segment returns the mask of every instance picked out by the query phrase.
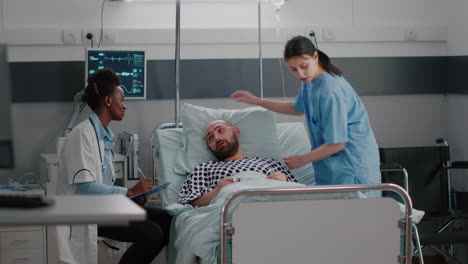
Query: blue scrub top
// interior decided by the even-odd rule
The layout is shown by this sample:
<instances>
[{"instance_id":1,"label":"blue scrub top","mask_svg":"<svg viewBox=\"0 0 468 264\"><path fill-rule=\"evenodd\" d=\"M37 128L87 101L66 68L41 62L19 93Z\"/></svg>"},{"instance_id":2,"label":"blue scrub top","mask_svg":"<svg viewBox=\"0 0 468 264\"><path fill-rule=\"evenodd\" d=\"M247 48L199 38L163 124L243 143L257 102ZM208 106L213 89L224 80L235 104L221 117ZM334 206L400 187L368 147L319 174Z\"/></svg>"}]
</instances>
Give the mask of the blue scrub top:
<instances>
[{"instance_id":1,"label":"blue scrub top","mask_svg":"<svg viewBox=\"0 0 468 264\"><path fill-rule=\"evenodd\" d=\"M305 114L313 150L323 144L346 143L345 149L326 158L312 163L315 170L316 183L321 185L344 184L381 184L380 165L378 147L372 130L370 126L366 109L356 92L344 78L326 72L310 83L303 83L299 93L294 101L293 106L297 111ZM381 192L363 192L369 197L379 197Z\"/></svg>"},{"instance_id":2,"label":"blue scrub top","mask_svg":"<svg viewBox=\"0 0 468 264\"><path fill-rule=\"evenodd\" d=\"M113 143L113 135L112 131L108 127L104 128L98 116L93 112L89 118L95 130L97 139L98 141L102 139L104 142L104 151L103 155L101 154L103 169L103 183L107 185L114 185L115 180L114 175L111 171L110 160L109 155L110 157L112 149Z\"/></svg>"}]
</instances>

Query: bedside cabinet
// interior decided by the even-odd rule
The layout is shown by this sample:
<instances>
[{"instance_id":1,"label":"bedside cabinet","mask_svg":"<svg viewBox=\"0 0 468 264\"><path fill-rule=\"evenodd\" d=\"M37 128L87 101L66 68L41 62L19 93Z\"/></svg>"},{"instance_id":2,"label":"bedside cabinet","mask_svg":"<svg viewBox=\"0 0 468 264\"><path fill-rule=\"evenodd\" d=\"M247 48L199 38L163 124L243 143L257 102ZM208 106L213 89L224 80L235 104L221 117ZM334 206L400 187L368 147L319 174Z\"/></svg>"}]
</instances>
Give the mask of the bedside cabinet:
<instances>
[{"instance_id":1,"label":"bedside cabinet","mask_svg":"<svg viewBox=\"0 0 468 264\"><path fill-rule=\"evenodd\" d=\"M24 227L0 227L0 263L5 264L46 264L46 247L45 226L26 226Z\"/></svg>"},{"instance_id":2,"label":"bedside cabinet","mask_svg":"<svg viewBox=\"0 0 468 264\"><path fill-rule=\"evenodd\" d=\"M42 184L46 186L46 195L56 195L57 179L59 176L59 159L56 154L40 154L40 180ZM58 264L58 251L56 227L51 226L46 228L46 249L47 255L46 253L47 264ZM116 185L125 185L127 181L128 170L127 157L119 153L115 153L114 158L114 167L116 179ZM3 264L3 261L0 261L0 264ZM15 262L19 263L23 264L23 262Z\"/></svg>"},{"instance_id":3,"label":"bedside cabinet","mask_svg":"<svg viewBox=\"0 0 468 264\"><path fill-rule=\"evenodd\" d=\"M47 264L46 245L46 233L45 226L28 226L0 227L0 264ZM9 194L19 194L23 195L38 194L44 195L44 190L40 189L33 189L35 190L23 191L18 191L2 190L0 193Z\"/></svg>"}]
</instances>

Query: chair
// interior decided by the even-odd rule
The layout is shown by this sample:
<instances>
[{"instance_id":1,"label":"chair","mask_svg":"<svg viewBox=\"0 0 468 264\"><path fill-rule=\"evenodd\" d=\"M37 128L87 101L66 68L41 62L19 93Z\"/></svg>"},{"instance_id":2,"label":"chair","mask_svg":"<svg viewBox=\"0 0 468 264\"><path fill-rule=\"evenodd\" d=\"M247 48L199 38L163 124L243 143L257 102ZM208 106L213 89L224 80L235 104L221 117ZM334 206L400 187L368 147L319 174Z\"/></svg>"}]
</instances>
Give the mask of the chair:
<instances>
[{"instance_id":1,"label":"chair","mask_svg":"<svg viewBox=\"0 0 468 264\"><path fill-rule=\"evenodd\" d=\"M391 180L395 180L394 175L399 169L401 174L407 172L408 180L406 184L408 188L409 193L412 198L414 208L425 211L426 215L420 224L421 228L419 239L422 245L421 248L428 246L441 255L450 263L463 263L455 257L453 248L453 244L462 243L468 243L468 232L455 230L456 222L465 219L468 215L459 209L461 205L456 203L456 199L451 186L450 171L456 169L468 169L468 162L464 161L451 162L449 145L445 139L437 139L436 142L443 145L419 147L385 148L380 148L380 153L383 182L387 177ZM401 183L401 175L400 177L400 185L404 186L405 182ZM390 165L393 165L393 169L388 169ZM438 226L434 228L435 223ZM418 235L416 231L415 236Z\"/></svg>"}]
</instances>

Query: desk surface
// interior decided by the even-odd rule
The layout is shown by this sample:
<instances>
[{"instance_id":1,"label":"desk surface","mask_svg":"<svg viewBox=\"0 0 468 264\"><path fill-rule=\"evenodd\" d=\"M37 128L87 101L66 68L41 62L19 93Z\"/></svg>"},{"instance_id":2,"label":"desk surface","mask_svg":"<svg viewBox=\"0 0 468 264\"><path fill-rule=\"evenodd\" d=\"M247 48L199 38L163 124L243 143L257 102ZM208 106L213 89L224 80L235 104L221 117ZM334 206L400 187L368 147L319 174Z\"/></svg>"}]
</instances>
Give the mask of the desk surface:
<instances>
[{"instance_id":1,"label":"desk surface","mask_svg":"<svg viewBox=\"0 0 468 264\"><path fill-rule=\"evenodd\" d=\"M69 224L94 224L117 225L126 225L130 221L146 220L146 211L123 195L78 195L56 196L47 196L55 199L55 204L51 206L28 209L24 209L0 208L0 226L31 225L46 225Z\"/></svg>"}]
</instances>

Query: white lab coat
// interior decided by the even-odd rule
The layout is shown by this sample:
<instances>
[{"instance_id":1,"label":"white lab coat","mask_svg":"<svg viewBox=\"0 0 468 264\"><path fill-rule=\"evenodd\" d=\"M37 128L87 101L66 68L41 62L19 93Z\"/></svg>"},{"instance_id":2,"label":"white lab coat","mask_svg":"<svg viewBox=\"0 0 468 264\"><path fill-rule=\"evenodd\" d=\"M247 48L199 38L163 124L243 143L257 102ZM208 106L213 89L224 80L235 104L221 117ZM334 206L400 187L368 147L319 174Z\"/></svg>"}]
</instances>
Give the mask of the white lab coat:
<instances>
[{"instance_id":1,"label":"white lab coat","mask_svg":"<svg viewBox=\"0 0 468 264\"><path fill-rule=\"evenodd\" d=\"M102 166L101 155L104 160L104 141L101 139L98 145L95 129L88 118L74 128L67 136L62 153L60 155L59 177L57 180L57 195L76 194L76 183L96 181L98 183L103 183ZM57 227L57 238L59 263L78 264L80 263L93 264L97 263L97 225L62 225ZM109 158L110 171L114 174L113 162L113 158L111 154Z\"/></svg>"}]
</instances>

